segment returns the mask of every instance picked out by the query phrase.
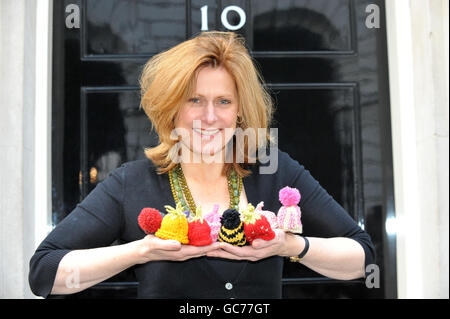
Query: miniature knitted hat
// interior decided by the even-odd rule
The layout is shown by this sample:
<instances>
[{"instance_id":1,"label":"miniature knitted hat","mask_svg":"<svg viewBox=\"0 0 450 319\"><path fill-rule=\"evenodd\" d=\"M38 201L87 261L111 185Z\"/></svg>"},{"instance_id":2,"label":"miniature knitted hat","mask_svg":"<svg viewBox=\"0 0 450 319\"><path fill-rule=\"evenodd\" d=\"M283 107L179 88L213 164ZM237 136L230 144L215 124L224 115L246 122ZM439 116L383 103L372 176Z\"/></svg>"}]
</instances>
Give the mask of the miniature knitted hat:
<instances>
[{"instance_id":1,"label":"miniature knitted hat","mask_svg":"<svg viewBox=\"0 0 450 319\"><path fill-rule=\"evenodd\" d=\"M195 216L189 221L188 226L188 232L189 244L195 246L204 246L212 244L211 234L210 236L211 231L210 227L207 221L202 217L201 208L197 207Z\"/></svg>"},{"instance_id":2,"label":"miniature knitted hat","mask_svg":"<svg viewBox=\"0 0 450 319\"><path fill-rule=\"evenodd\" d=\"M180 203L178 203L175 209L167 204L165 207L168 213L166 214L162 220L161 227L154 235L162 239L171 239L176 240L183 244L189 244L188 233L188 222L186 216L183 212L183 209Z\"/></svg>"},{"instance_id":3,"label":"miniature knitted hat","mask_svg":"<svg viewBox=\"0 0 450 319\"><path fill-rule=\"evenodd\" d=\"M255 211L266 217L270 224L272 229L274 229L278 228L278 224L277 217L274 212L265 210L263 210L264 202L262 201L256 206Z\"/></svg>"},{"instance_id":4,"label":"miniature knitted hat","mask_svg":"<svg viewBox=\"0 0 450 319\"><path fill-rule=\"evenodd\" d=\"M301 212L300 207L297 205L300 201L301 196L299 190L295 188L291 188L287 186L280 190L279 195L279 199L283 206L279 210L277 216L279 227L284 230L289 232L296 233L302 233Z\"/></svg>"},{"instance_id":5,"label":"miniature knitted hat","mask_svg":"<svg viewBox=\"0 0 450 319\"><path fill-rule=\"evenodd\" d=\"M253 205L249 203L246 209L242 210L242 217L244 224L244 230L247 241L251 244L254 240L258 238L269 241L275 238L275 233L272 229L269 222L266 217L255 211L255 209Z\"/></svg>"},{"instance_id":6,"label":"miniature knitted hat","mask_svg":"<svg viewBox=\"0 0 450 319\"><path fill-rule=\"evenodd\" d=\"M208 223L210 227L211 230L210 235L213 242L217 241L218 236L221 226L221 217L219 213L218 212L219 206L220 205L216 204L211 212L207 214L204 218Z\"/></svg>"},{"instance_id":7,"label":"miniature knitted hat","mask_svg":"<svg viewBox=\"0 0 450 319\"><path fill-rule=\"evenodd\" d=\"M142 230L147 234L155 233L159 228L160 228L163 216L162 215L157 209L147 207L142 209L138 217L138 223Z\"/></svg>"},{"instance_id":8,"label":"miniature knitted hat","mask_svg":"<svg viewBox=\"0 0 450 319\"><path fill-rule=\"evenodd\" d=\"M226 242L233 245L239 246L243 246L246 244L246 240L244 232L244 227L243 223L240 219L240 213L234 209L228 209L222 214L221 221L221 225L220 231L218 237L218 241L222 242Z\"/></svg>"}]
</instances>

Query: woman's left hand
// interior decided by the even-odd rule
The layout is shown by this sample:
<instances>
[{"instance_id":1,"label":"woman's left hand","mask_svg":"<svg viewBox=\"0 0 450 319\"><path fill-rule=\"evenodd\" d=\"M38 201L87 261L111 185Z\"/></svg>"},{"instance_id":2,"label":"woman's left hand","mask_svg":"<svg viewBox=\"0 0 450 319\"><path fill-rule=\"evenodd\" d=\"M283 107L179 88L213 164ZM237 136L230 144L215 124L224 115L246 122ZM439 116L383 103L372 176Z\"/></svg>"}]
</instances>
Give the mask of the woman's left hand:
<instances>
[{"instance_id":1,"label":"woman's left hand","mask_svg":"<svg viewBox=\"0 0 450 319\"><path fill-rule=\"evenodd\" d=\"M299 236L284 232L283 230L275 229L274 231L276 235L274 239L269 241L266 241L262 239L255 239L250 246L241 246L241 247L222 242L219 245L219 249L213 250L205 254L210 257L216 257L229 259L244 260L256 261L276 255L283 256L293 256L298 255L302 248L302 242Z\"/></svg>"}]
</instances>

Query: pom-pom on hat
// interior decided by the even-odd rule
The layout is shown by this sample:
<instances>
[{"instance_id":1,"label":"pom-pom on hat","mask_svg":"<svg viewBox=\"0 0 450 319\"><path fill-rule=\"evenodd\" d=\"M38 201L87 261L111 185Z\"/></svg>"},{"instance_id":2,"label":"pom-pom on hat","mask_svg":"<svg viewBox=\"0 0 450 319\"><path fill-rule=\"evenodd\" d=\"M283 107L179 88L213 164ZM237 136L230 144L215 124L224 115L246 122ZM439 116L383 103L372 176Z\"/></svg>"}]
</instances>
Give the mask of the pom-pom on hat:
<instances>
[{"instance_id":1,"label":"pom-pom on hat","mask_svg":"<svg viewBox=\"0 0 450 319\"><path fill-rule=\"evenodd\" d=\"M160 228L163 216L162 215L157 209L147 207L142 209L138 217L138 223L142 230L147 234L155 233L159 228Z\"/></svg>"},{"instance_id":2,"label":"pom-pom on hat","mask_svg":"<svg viewBox=\"0 0 450 319\"><path fill-rule=\"evenodd\" d=\"M183 209L180 203L178 203L175 209L167 204L165 207L168 213L164 217L161 223L161 227L154 235L162 239L171 239L176 240L183 244L189 244L188 233L188 222L186 216L183 212Z\"/></svg>"},{"instance_id":3,"label":"pom-pom on hat","mask_svg":"<svg viewBox=\"0 0 450 319\"><path fill-rule=\"evenodd\" d=\"M299 190L295 188L291 188L288 186L285 187L279 191L279 199L283 206L289 207L290 206L296 205L300 202L301 196Z\"/></svg>"},{"instance_id":4,"label":"pom-pom on hat","mask_svg":"<svg viewBox=\"0 0 450 319\"><path fill-rule=\"evenodd\" d=\"M211 230L210 235L213 242L217 241L218 236L221 226L221 217L218 211L220 205L216 204L211 212L206 215L205 215L204 219L208 222L209 225Z\"/></svg>"},{"instance_id":5,"label":"pom-pom on hat","mask_svg":"<svg viewBox=\"0 0 450 319\"><path fill-rule=\"evenodd\" d=\"M272 229L269 222L266 217L255 211L255 209L253 205L249 203L246 209L242 210L242 217L244 224L244 230L247 241L251 244L254 240L258 238L269 241L275 238L275 233Z\"/></svg>"},{"instance_id":6,"label":"pom-pom on hat","mask_svg":"<svg viewBox=\"0 0 450 319\"><path fill-rule=\"evenodd\" d=\"M278 224L277 217L275 213L271 211L263 210L264 202L262 201L256 206L255 211L266 217L269 222L271 226L272 230L278 228Z\"/></svg>"},{"instance_id":7,"label":"pom-pom on hat","mask_svg":"<svg viewBox=\"0 0 450 319\"><path fill-rule=\"evenodd\" d=\"M302 233L301 212L300 208L298 205L301 197L298 189L287 186L280 190L279 195L279 199L283 206L279 210L277 215L278 223L279 228L289 232L296 233Z\"/></svg>"},{"instance_id":8,"label":"pom-pom on hat","mask_svg":"<svg viewBox=\"0 0 450 319\"><path fill-rule=\"evenodd\" d=\"M238 246L243 246L246 244L246 240L244 232L244 227L243 223L240 219L240 213L234 209L228 209L223 212L221 219L221 226L218 237L218 241L227 243Z\"/></svg>"},{"instance_id":9,"label":"pom-pom on hat","mask_svg":"<svg viewBox=\"0 0 450 319\"><path fill-rule=\"evenodd\" d=\"M195 215L188 223L188 232L189 244L195 246L202 246L211 245L212 241L210 233L211 233L211 229L208 223L202 216L201 208L197 207Z\"/></svg>"}]
</instances>

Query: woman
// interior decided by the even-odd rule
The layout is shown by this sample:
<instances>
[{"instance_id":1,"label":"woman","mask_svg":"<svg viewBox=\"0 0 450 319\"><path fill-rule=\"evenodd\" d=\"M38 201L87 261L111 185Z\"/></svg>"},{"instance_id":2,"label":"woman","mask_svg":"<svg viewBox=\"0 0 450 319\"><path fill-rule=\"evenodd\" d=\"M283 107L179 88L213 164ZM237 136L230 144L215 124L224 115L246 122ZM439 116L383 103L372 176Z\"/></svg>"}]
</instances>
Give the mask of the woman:
<instances>
[{"instance_id":1,"label":"woman","mask_svg":"<svg viewBox=\"0 0 450 319\"><path fill-rule=\"evenodd\" d=\"M251 150L253 145L259 150L265 149L271 137L256 128L268 129L273 110L270 97L264 89L261 79L241 39L232 33L218 32L205 32L153 57L146 65L141 75L142 106L159 136L161 144L145 151L147 159L129 162L116 169L85 198L48 236L37 249L30 262L29 282L33 292L38 295L75 293L103 281L132 266L139 284L138 295L143 298L280 298L283 257L301 256L301 263L317 272L329 277L343 280L364 277L365 266L374 262L374 249L368 234L358 227L345 211L313 178L305 168L282 151L276 150L277 168L273 174L260 173L264 166ZM257 239L250 245L239 247L217 241L207 246L197 247L144 234L137 224L138 215L144 207L152 207L165 212L164 206L179 203L193 211L200 206L203 212L210 212L217 203L221 212L232 207L240 209L264 201L265 209L276 212L280 206L278 191L285 186L296 187L302 195L300 203L304 232L302 236L277 230L275 238L269 241ZM254 128L255 134L239 140L234 132ZM187 187L174 189L169 174L185 182ZM124 244L108 246L118 238ZM229 183L232 175L238 176L235 183Z\"/></svg>"}]
</instances>

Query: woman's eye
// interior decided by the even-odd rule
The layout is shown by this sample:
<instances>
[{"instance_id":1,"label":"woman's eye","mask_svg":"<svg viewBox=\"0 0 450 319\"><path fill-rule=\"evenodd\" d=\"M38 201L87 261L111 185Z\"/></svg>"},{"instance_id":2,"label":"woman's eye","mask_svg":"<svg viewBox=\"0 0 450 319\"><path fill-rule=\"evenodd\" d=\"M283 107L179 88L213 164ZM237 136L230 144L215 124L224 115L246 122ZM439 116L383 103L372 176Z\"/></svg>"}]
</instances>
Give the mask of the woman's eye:
<instances>
[{"instance_id":1,"label":"woman's eye","mask_svg":"<svg viewBox=\"0 0 450 319\"><path fill-rule=\"evenodd\" d=\"M202 99L198 98L190 98L189 101L190 103L195 104L204 104L204 100L203 102ZM231 104L231 100L225 99L221 99L217 102L220 105L226 105Z\"/></svg>"}]
</instances>

